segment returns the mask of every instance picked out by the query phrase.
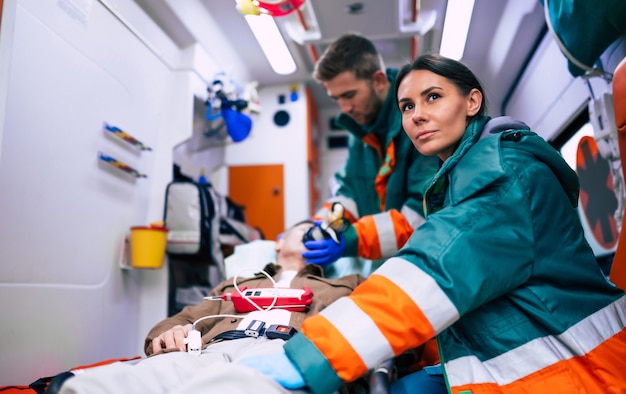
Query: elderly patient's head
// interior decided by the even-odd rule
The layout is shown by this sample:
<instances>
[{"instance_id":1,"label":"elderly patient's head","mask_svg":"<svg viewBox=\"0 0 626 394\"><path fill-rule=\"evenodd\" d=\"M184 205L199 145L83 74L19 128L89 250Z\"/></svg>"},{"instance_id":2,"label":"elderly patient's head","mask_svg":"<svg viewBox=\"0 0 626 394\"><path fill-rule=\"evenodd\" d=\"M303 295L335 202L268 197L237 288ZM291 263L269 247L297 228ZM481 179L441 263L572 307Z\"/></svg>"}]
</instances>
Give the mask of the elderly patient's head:
<instances>
[{"instance_id":1,"label":"elderly patient's head","mask_svg":"<svg viewBox=\"0 0 626 394\"><path fill-rule=\"evenodd\" d=\"M312 221L307 220L298 223L288 229L280 238L277 242L275 249L277 253L277 263L285 269L301 270L306 264L305 260L302 256L302 254L306 249L303 242L303 236L306 231L314 225Z\"/></svg>"}]
</instances>

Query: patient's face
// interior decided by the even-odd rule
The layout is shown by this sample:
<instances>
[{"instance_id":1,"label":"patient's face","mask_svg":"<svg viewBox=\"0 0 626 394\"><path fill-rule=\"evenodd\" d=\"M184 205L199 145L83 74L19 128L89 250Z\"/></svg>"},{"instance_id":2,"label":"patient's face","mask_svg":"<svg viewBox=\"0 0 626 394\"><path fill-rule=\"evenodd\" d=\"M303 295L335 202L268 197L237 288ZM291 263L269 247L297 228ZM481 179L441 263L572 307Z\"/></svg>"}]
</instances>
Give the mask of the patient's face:
<instances>
[{"instance_id":1,"label":"patient's face","mask_svg":"<svg viewBox=\"0 0 626 394\"><path fill-rule=\"evenodd\" d=\"M276 251L283 257L285 257L302 259L302 254L306 249L302 241L304 233L314 225L310 223L304 223L293 227L286 232L276 245Z\"/></svg>"}]
</instances>

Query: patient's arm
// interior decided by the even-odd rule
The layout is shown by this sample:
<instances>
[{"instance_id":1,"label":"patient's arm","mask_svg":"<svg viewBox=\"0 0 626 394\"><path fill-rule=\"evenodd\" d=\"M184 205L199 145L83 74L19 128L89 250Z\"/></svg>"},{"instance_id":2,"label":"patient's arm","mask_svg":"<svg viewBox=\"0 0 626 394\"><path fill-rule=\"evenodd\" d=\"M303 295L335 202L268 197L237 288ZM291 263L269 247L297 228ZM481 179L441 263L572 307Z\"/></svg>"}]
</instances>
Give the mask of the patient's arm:
<instances>
[{"instance_id":1,"label":"patient's arm","mask_svg":"<svg viewBox=\"0 0 626 394\"><path fill-rule=\"evenodd\" d=\"M204 316L221 314L220 305L223 303L212 301L205 301L198 305L187 305L183 310L172 316L156 324L148 334L144 342L144 350L147 356L151 356L159 346L155 347L155 343L161 343L161 349L178 348L185 351L186 347L183 343L175 341L174 338L182 337L183 339L191 329L191 325L197 320ZM200 327L195 328L205 333L219 320L213 319L207 319L202 322ZM160 339L155 342L158 337Z\"/></svg>"},{"instance_id":2,"label":"patient's arm","mask_svg":"<svg viewBox=\"0 0 626 394\"><path fill-rule=\"evenodd\" d=\"M177 349L184 352L186 351L186 345L184 341L188 334L192 328L192 324L186 324L185 326L177 325L155 337L152 341L152 354L156 354L168 349Z\"/></svg>"},{"instance_id":3,"label":"patient's arm","mask_svg":"<svg viewBox=\"0 0 626 394\"><path fill-rule=\"evenodd\" d=\"M185 336L190 330L192 324L202 317L223 314L223 313L230 314L234 313L234 309L228 305L233 303L225 303L213 301L204 301L198 305L189 305L184 307L182 311L157 323L150 331L146 337L144 343L144 351L148 357L155 352L154 340L164 335L169 331L174 330L178 327L190 327L183 332ZM232 280L222 282L211 291L209 295L213 296L221 294L225 291L232 291ZM204 334L210 330L220 319L206 319L201 322L199 327L195 327ZM169 345L162 341L167 348L171 348ZM180 345L181 349L186 349L186 346ZM177 344L174 348L180 347Z\"/></svg>"}]
</instances>

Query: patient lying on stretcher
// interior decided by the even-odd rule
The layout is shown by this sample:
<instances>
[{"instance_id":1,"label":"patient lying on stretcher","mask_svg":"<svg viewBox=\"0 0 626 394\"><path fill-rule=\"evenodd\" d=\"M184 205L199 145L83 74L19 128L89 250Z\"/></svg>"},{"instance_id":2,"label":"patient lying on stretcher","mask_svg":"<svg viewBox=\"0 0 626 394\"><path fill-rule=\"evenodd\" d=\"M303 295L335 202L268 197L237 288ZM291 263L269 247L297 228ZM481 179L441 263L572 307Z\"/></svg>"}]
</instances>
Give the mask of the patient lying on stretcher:
<instances>
[{"instance_id":1,"label":"patient lying on stretcher","mask_svg":"<svg viewBox=\"0 0 626 394\"><path fill-rule=\"evenodd\" d=\"M350 293L364 278L357 274L335 279L325 279L322 270L318 265L306 264L301 255L305 249L302 240L304 233L314 224L307 221L292 226L276 244L277 264L268 264L263 271L276 282L277 287L308 288L313 292L312 303L303 311L291 311L280 308L239 314L232 301L217 300L206 300L198 305L185 307L181 312L158 323L147 335L144 348L147 358L135 363L117 363L91 369L66 381L61 388L61 393L119 393L156 392L179 393L207 392L207 387L212 392L249 392L251 388L257 393L274 392L291 392L255 370L234 363L239 359L253 355L274 352L281 349L285 339L281 338L270 339L261 329L251 336L246 336L246 331L255 320L263 322L264 328L277 325L298 330L306 317L316 314L335 300ZM274 287L272 281L261 272L252 277L236 279L239 289L244 286L248 289ZM194 326L202 338L201 355L194 355L187 351L186 339ZM236 293L233 278L223 282L213 289L210 296L218 296L225 293Z\"/></svg>"}]
</instances>

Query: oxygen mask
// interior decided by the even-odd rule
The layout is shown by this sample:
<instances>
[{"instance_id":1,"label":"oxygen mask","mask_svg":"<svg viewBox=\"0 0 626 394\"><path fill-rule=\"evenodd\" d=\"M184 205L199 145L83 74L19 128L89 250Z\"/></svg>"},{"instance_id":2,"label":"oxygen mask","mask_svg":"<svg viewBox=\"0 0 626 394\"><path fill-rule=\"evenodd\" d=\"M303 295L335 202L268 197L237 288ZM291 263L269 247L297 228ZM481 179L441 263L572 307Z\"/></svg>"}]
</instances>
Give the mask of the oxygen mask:
<instances>
[{"instance_id":1,"label":"oxygen mask","mask_svg":"<svg viewBox=\"0 0 626 394\"><path fill-rule=\"evenodd\" d=\"M323 226L327 223L325 222L320 225L315 225L310 228L304 233L303 238L303 242L319 240L331 238L336 242L339 243L339 234L345 232L349 225L349 222L345 219L342 218L337 220L326 226Z\"/></svg>"}]
</instances>

